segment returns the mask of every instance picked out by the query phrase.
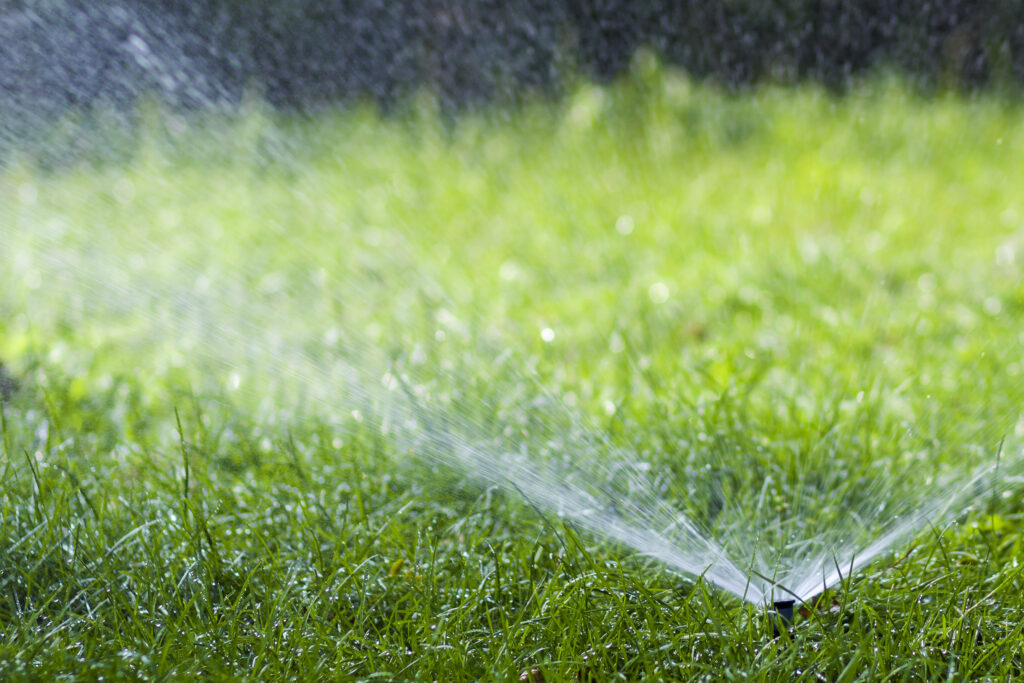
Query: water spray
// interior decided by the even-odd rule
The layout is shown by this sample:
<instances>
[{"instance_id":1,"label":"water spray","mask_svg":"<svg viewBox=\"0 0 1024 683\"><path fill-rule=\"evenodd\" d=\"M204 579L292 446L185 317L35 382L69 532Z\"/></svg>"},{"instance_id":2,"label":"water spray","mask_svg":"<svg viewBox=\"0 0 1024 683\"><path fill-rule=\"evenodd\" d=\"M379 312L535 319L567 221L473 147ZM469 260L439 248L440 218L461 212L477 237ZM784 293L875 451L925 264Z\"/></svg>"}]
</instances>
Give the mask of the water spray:
<instances>
[{"instance_id":1,"label":"water spray","mask_svg":"<svg viewBox=\"0 0 1024 683\"><path fill-rule=\"evenodd\" d=\"M993 375L994 407L961 408L956 388L903 382L903 371L939 377L970 377L974 362L1019 368L1019 320L1008 313L977 315L977 337L997 340L978 356L937 338L898 356L906 365L876 362L859 377L836 376L834 383L868 387L851 401L832 386L803 386L815 367L796 355L801 348L821 349L821 362L866 348L874 333L888 341L917 329L919 297L868 288L843 311L863 321L864 338L855 343L817 328L818 306L834 305L823 290L772 313L795 330L776 345L770 321L743 346L771 348L780 374L763 389L750 386L750 418L741 430L723 429L695 415L693 435L650 450L652 457L614 441L594 418L540 386L530 358L516 361L516 339L502 339L472 302L444 294L484 279L482 272L448 273L474 261L469 255L506 248L506 242L479 242L463 254L456 238L440 259L433 232L453 219L443 211L434 217L422 197L442 196L452 178L489 180L461 144L449 149L429 135L411 136L383 124L348 157L373 159L373 173L341 172L337 163L310 163L299 175L287 151L312 144L285 119L245 112L224 129L185 126L177 138L177 116L167 116L168 146L183 150L206 147L233 161L205 180L225 183L209 188L174 170L179 149L163 154L156 142L111 183L114 172L40 175L0 168L0 332L12 348L78 331L69 344L95 349L100 342L143 351L131 359L140 370L192 369L237 401L261 409L265 395L303 415L353 416L353 430L383 433L394 450L521 493L533 507L571 521L595 537L621 545L768 611L776 634L791 626L794 608L930 527L955 518L972 505L991 477L993 493L1023 478L1024 453L1018 446L996 467L983 456L992 434L1013 434L1020 417L1014 392L1024 381L1008 371ZM555 132L528 154L499 156L486 164L497 188L531 187L537 168L556 177L579 144ZM634 267L654 256L613 241L587 239L595 250L585 262L633 264L608 276L623 278L608 290L632 291ZM598 271L561 272L569 264L544 242L524 242L513 249L536 255L536 272L586 283L587 301ZM791 398L795 415L820 410L832 426L812 439L819 426L811 417L801 431L779 428L778 397ZM191 73L183 55L149 50L146 73ZM981 278L988 291L955 281L946 295L967 308L1004 285ZM655 164L617 169L622 175L659 188L664 170ZM1014 253L1013 243L978 244L974 254ZM472 204L452 222L474 226L483 205ZM517 225L522 216L508 213L478 226L499 226ZM905 424L943 425L938 432L918 435ZM694 300L714 311L719 297L700 298L694 284ZM251 166L238 166L237 149L252 150ZM0 117L0 140L16 137ZM0 370L0 398L12 386ZM783 583L789 600L772 600ZM402 351L392 356L382 347L386 341ZM666 462L679 481L663 476ZM928 400L906 401L916 390Z\"/></svg>"}]
</instances>

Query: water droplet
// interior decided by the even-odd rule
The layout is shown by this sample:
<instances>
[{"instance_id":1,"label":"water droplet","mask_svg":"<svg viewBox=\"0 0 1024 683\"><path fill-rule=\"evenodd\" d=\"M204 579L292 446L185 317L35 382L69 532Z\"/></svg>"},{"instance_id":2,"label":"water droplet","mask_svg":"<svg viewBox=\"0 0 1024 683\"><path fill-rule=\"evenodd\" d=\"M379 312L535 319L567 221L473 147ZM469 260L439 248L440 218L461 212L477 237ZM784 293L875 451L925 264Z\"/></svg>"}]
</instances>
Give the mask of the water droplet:
<instances>
[{"instance_id":1,"label":"water droplet","mask_svg":"<svg viewBox=\"0 0 1024 683\"><path fill-rule=\"evenodd\" d=\"M668 286L664 283L659 281L651 285L649 289L649 296L654 303L663 303L668 300L670 293Z\"/></svg>"},{"instance_id":2,"label":"water droplet","mask_svg":"<svg viewBox=\"0 0 1024 683\"><path fill-rule=\"evenodd\" d=\"M1012 244L1005 243L996 249L995 259L998 266L1013 266L1016 260L1016 253Z\"/></svg>"},{"instance_id":3,"label":"water droplet","mask_svg":"<svg viewBox=\"0 0 1024 683\"><path fill-rule=\"evenodd\" d=\"M617 232L622 235L630 235L634 230L634 222L633 218L627 215L623 215L617 219L615 227Z\"/></svg>"},{"instance_id":4,"label":"water droplet","mask_svg":"<svg viewBox=\"0 0 1024 683\"><path fill-rule=\"evenodd\" d=\"M613 353L621 353L625 348L625 343L621 335L615 330L611 335L609 341L609 350Z\"/></svg>"},{"instance_id":5,"label":"water droplet","mask_svg":"<svg viewBox=\"0 0 1024 683\"><path fill-rule=\"evenodd\" d=\"M515 281L521 279L522 274L522 270L518 263L512 260L503 262L499 269L499 278L504 281L509 282Z\"/></svg>"},{"instance_id":6,"label":"water droplet","mask_svg":"<svg viewBox=\"0 0 1024 683\"><path fill-rule=\"evenodd\" d=\"M759 205L752 208L750 216L752 222L757 225L766 225L772 220L773 214L772 208L767 205Z\"/></svg>"}]
</instances>

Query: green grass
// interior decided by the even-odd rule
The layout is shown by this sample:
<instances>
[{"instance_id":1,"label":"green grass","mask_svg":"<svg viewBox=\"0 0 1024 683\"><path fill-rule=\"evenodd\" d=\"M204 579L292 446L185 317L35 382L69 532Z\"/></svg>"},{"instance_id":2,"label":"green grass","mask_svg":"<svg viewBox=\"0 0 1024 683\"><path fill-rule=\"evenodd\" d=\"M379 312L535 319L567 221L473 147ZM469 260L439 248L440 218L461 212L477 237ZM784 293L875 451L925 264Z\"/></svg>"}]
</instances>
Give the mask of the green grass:
<instances>
[{"instance_id":1,"label":"green grass","mask_svg":"<svg viewBox=\"0 0 1024 683\"><path fill-rule=\"evenodd\" d=\"M686 508L688 487L745 486L744 472L760 480L915 484L928 475L994 460L1001 440L1008 464L1020 453L1024 285L1024 119L1018 106L993 99L919 98L883 79L839 100L814 89L766 89L733 98L641 62L630 80L609 88L581 87L566 101L442 122L424 100L387 120L361 108L299 120L251 106L237 118L182 120L145 107L133 131L97 135L90 120L63 122L52 135L88 149L51 168L26 153L0 173L0 356L20 387L3 403L0 545L0 678L498 680L538 666L547 680L918 680L1021 677L1024 527L1018 488L982 498L957 527L933 529L824 595L799 616L790 636L774 640L766 614L536 511L519 497L400 455L401 444L334 403L324 364L350 340L399 356L472 419L531 425L537 382L592 420L599 432L664 473L665 497ZM197 325L174 338L146 286L236 330L249 323L256 348ZM780 483L771 489L773 514L804 514L812 503L794 507ZM754 514L750 499L736 493L734 515ZM512 361L491 363L506 348Z\"/></svg>"}]
</instances>

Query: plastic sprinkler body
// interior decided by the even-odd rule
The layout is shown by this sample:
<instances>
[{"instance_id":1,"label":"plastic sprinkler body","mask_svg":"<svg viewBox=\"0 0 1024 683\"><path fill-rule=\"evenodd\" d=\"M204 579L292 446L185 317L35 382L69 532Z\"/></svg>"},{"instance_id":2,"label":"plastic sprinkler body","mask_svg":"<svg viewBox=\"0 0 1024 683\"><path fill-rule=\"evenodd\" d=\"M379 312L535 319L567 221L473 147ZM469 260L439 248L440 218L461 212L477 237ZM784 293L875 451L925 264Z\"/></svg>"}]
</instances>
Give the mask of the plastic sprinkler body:
<instances>
[{"instance_id":1,"label":"plastic sprinkler body","mask_svg":"<svg viewBox=\"0 0 1024 683\"><path fill-rule=\"evenodd\" d=\"M787 630L792 622L795 603L795 600L781 600L773 602L774 613L771 619L773 628L773 637L779 637L782 631Z\"/></svg>"}]
</instances>

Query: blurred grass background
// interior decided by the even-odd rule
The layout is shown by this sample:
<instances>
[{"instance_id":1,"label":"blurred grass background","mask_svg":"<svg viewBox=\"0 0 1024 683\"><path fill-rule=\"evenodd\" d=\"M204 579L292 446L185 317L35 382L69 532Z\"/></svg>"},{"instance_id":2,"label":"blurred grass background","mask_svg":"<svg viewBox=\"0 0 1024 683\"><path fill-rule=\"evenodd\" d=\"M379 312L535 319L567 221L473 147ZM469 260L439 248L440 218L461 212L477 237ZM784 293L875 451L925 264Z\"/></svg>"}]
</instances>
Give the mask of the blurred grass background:
<instances>
[{"instance_id":1,"label":"blurred grass background","mask_svg":"<svg viewBox=\"0 0 1024 683\"><path fill-rule=\"evenodd\" d=\"M4 218L8 233L29 242L45 233L65 247L85 247L114 264L135 252L164 251L164 268L180 267L175 255L201 259L186 272L149 273L154 277L216 278L221 270L281 301L317 280L364 286L371 273L382 282L377 315L391 316L388 342L408 347L432 334L438 307L472 324L472 331L535 353L592 408L623 398L623 348L642 358L651 382L698 376L688 398L726 389L732 379L767 369L768 379L794 380L811 396L840 385L852 395L876 382L921 381L935 396L960 396L965 382L989 381L941 371L942 365L1014 352L1020 341L1014 327L1024 302L1021 280L1021 131L1018 108L995 99L920 98L884 78L838 100L815 88L761 90L743 97L724 95L656 65L639 59L633 78L610 88L581 86L564 106L539 103L502 116L477 115L445 125L423 98L403 115L381 121L370 107L308 118L275 114L254 104L236 120L205 116L190 122L152 106L120 142L106 128L103 143L71 167L44 172L27 157L4 170ZM45 295L46 287L29 279L9 284L2 354L15 358L31 346L27 297ZM72 302L34 308L32 314L75 320L67 333L80 334L90 324ZM1019 383L1020 364L1007 361L997 373L1008 387ZM431 301L397 301L395 287L426 290ZM92 124L68 121L68 136L88 137ZM414 313L428 320L402 336Z\"/></svg>"},{"instance_id":2,"label":"blurred grass background","mask_svg":"<svg viewBox=\"0 0 1024 683\"><path fill-rule=\"evenodd\" d=\"M309 345L323 358L349 337L420 359L429 377L478 377L480 395L513 387L505 408L525 411L534 377L620 443L658 464L695 451L778 465L815 457L823 469L881 462L876 479L937 462L992 459L1002 439L1019 444L1024 251L1024 122L1017 104L996 97L919 96L897 79L878 78L837 99L816 86L761 87L737 97L694 82L641 53L630 76L608 87L578 85L562 103L538 102L450 119L425 95L383 119L371 105L299 117L249 103L238 116L179 115L144 102L135 128L104 125L102 112L67 117L52 133L78 146L71 162L48 166L23 153L0 171L0 356L20 387L3 405L2 669L7 676L42 677L68 672L154 678L201 675L504 679L538 663L550 680L573 680L587 666L602 678L676 678L755 672L769 680L812 670L832 680L850 669L880 675L1019 674L1019 501L1009 496L961 531L934 533L907 564L881 565L869 581L805 618L803 641L789 650L768 642L759 618L622 551L544 524L525 504L489 490L451 488L452 476L396 461L388 440L319 404L301 402L308 378L289 391L275 384L274 367L231 360L230 343L204 357L202 336L169 338L140 283L218 320L253 322L267 354ZM516 364L490 364L509 348ZM82 288L81 271L98 280Z\"/></svg>"}]
</instances>

